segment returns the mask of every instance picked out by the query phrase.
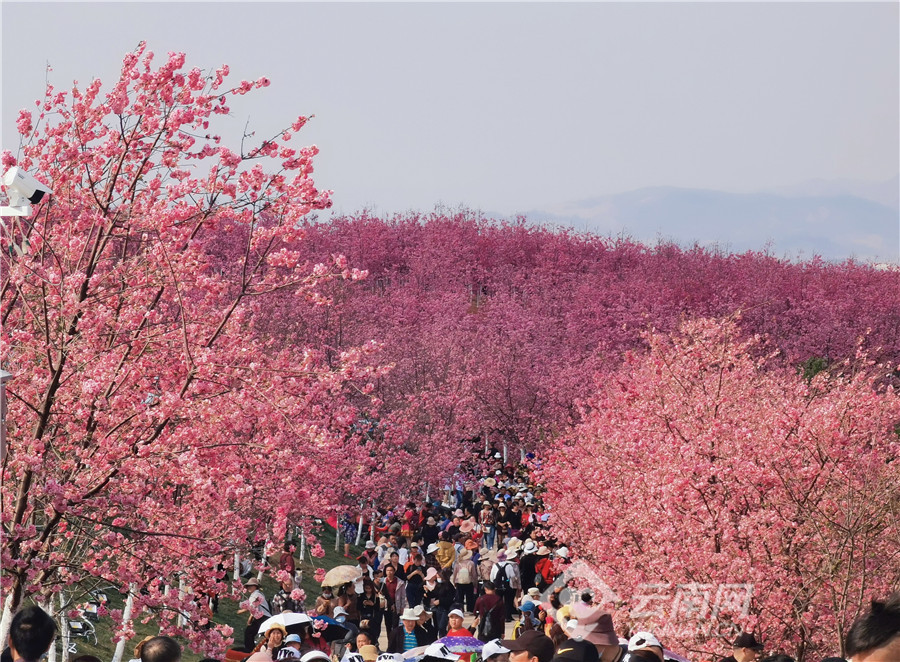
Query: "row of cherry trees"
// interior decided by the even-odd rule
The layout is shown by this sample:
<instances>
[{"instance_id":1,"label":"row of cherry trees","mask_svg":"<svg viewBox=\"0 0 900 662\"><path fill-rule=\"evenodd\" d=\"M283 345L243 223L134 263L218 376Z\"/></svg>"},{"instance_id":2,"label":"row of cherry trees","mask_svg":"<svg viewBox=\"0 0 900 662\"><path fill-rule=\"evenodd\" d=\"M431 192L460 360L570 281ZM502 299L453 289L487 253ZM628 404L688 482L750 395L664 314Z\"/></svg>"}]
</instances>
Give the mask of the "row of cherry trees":
<instances>
[{"instance_id":1,"label":"row of cherry trees","mask_svg":"<svg viewBox=\"0 0 900 662\"><path fill-rule=\"evenodd\" d=\"M9 451L4 460L2 485L4 629L11 613L28 596L57 609L80 599L93 586L111 584L131 593L134 615L154 614L163 629L192 637L196 647L221 653L230 627L205 628L201 594L228 594L232 559L258 541L283 541L287 525L326 513L342 492L341 481L319 479L350 465L361 435L355 425L368 392L377 374L366 343L326 357L312 345L293 346L251 332L254 319L267 313L276 294L290 300L293 314L300 317L322 303L318 290L325 282L363 277L337 256L305 269L298 263L302 216L330 205L330 192L317 191L311 178L314 147L290 147L291 138L307 121L301 116L287 129L236 153L221 143L214 126L236 98L268 84L266 79L226 86L227 66L212 72L184 68L183 54L172 54L158 67L143 45L126 57L117 83L104 94L99 80L60 93L49 86L35 113L21 111L18 126L24 142L18 154L3 153L3 169L16 163L48 183L54 191L31 218L8 221L2 239L2 361L15 378L9 383Z\"/></svg>"},{"instance_id":2,"label":"row of cherry trees","mask_svg":"<svg viewBox=\"0 0 900 662\"><path fill-rule=\"evenodd\" d=\"M670 447L657 418L604 391L611 384L654 403L673 382L653 361L686 361L677 377L696 393L707 393L706 374L733 377L721 396L746 424L760 420L752 435L719 428L709 402L677 401L678 415L702 432L686 436L684 452L654 455L669 491L681 473L710 480L716 516L709 522L691 509L671 510L671 535L694 524L720 551L699 548L694 567L680 556L670 580L719 581L726 571L707 567L735 555L730 577L764 586L760 568L814 562L822 577L849 569L842 602L823 602L824 588L803 574L803 593L754 603L753 617L804 647L816 643L812 625L832 627L859 605L876 571L865 563L859 580L858 534L827 562L819 542L784 500L821 487L821 503L865 509L864 485L835 496L838 472L850 467L877 489L886 489L880 462L893 404L875 405L870 369L832 377L847 358L896 362L900 332L900 277L859 264L792 263L763 254L726 255L698 248L680 249L489 221L465 210L381 219L366 213L318 224L307 215L331 204L310 180L316 148L288 146L307 119L235 153L223 145L214 127L234 99L269 83L266 79L226 87L227 66L210 73L184 67L184 55L173 54L157 69L143 46L125 58L120 79L105 96L98 81L64 94L49 87L36 115L22 111L20 155L3 154L3 166L17 163L47 181L55 191L30 219L9 223L2 236L3 365L17 376L10 385L10 449L3 467L3 586L8 614L29 595L43 602L105 582L133 590L136 613L154 613L164 627L219 653L227 628L201 630L205 618L191 594L165 589L182 582L196 594L230 589L218 564L257 541L281 541L287 526L337 508L385 505L441 487L485 439L543 456L549 486L571 485L566 476L600 476L599 457L619 467L617 488L628 510L683 497L641 492L639 454L622 460L608 431L622 427L653 438L634 450ZM608 506L592 500L567 505L565 491L551 491L556 522L575 550L629 588L642 577L613 563L592 534ZM865 436L850 434L844 453L817 469L802 426L840 429L839 398L855 403L875 445L869 465L847 464ZM729 547L736 520L759 523L778 528L764 550ZM893 519L863 510L859 522L874 521L865 552L881 548ZM736 487L725 482L740 451L761 457ZM765 472L783 466L813 482L784 487ZM691 444L729 438L729 451L703 454ZM728 348L721 354L679 354L690 343ZM753 489L753 498L734 510L742 488ZM802 575L790 568L774 576L782 583ZM811 383L804 379L824 365L832 369ZM622 418L598 423L610 407ZM731 320L692 324L694 317Z\"/></svg>"}]
</instances>

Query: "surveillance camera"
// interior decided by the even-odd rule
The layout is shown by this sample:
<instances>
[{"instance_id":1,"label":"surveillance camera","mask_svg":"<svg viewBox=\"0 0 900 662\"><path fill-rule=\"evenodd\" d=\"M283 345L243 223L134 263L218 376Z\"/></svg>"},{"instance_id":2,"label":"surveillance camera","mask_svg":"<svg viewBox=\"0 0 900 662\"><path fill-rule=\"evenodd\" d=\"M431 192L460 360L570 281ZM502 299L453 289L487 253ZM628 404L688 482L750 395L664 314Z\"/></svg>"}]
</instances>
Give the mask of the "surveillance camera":
<instances>
[{"instance_id":1,"label":"surveillance camera","mask_svg":"<svg viewBox=\"0 0 900 662\"><path fill-rule=\"evenodd\" d=\"M16 207L26 203L35 204L41 201L44 195L53 192L50 188L19 167L11 167L2 178L12 207Z\"/></svg>"}]
</instances>

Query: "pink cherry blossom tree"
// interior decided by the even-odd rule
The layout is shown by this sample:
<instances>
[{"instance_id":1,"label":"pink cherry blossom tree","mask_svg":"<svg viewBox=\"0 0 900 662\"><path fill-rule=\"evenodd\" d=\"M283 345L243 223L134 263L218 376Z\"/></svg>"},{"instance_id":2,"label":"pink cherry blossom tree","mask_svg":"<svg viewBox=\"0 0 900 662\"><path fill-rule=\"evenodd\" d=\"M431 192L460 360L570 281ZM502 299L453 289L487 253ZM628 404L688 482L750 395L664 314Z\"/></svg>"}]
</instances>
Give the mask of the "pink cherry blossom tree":
<instances>
[{"instance_id":1,"label":"pink cherry blossom tree","mask_svg":"<svg viewBox=\"0 0 900 662\"><path fill-rule=\"evenodd\" d=\"M98 80L62 93L49 86L35 114L23 110L18 123L23 142L18 154L3 152L3 168L16 164L51 185L54 194L37 205L31 217L8 223L2 237L2 362L16 377L10 382L9 447L2 474L2 587L5 598L2 639L10 616L27 595L46 602L62 591L74 602L99 583L131 590L135 617L154 617L167 632L189 636L199 649L221 653L230 633L228 627L202 629L210 616L203 608L205 595L232 591L225 572L235 551L245 553L255 541L281 542L287 523L328 511L323 488L335 457L345 457L360 437L352 427L379 371L369 367L374 345L345 346L327 360L316 347L279 342L253 327L277 295L290 300L295 318L314 310L324 300L317 291L326 281L361 278L339 255L308 266L302 260L301 218L330 205L330 192L317 190L311 178L316 147L290 147L291 138L308 120L301 116L287 129L233 152L216 134L216 122L239 97L269 84L267 78L226 86L227 65L213 72L185 68L185 55L174 53L157 67L143 44L125 57L119 78L106 93ZM127 623L118 636L131 635Z\"/></svg>"},{"instance_id":2,"label":"pink cherry blossom tree","mask_svg":"<svg viewBox=\"0 0 900 662\"><path fill-rule=\"evenodd\" d=\"M783 648L792 647L797 660L815 659L840 650L847 627L872 596L884 594L900 580L898 511L900 398L891 385L896 376L891 367L873 364L862 353L807 380L793 368L782 366L758 337L742 338L735 320L684 322L675 334L648 333L649 352L629 353L620 369L601 376L584 410L584 421L557 442L544 460L541 477L546 485L554 532L619 595L620 629L652 629L674 648L712 655L725 649L739 627ZM732 600L737 587L742 589L740 600Z\"/></svg>"}]
</instances>

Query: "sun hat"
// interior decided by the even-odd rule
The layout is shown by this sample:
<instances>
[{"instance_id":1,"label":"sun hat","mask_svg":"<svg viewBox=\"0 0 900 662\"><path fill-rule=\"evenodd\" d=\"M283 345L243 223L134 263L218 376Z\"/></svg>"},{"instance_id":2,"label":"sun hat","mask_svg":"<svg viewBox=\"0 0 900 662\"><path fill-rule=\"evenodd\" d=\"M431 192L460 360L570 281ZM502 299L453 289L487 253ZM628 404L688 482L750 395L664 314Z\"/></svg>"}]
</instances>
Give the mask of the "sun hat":
<instances>
[{"instance_id":1,"label":"sun hat","mask_svg":"<svg viewBox=\"0 0 900 662\"><path fill-rule=\"evenodd\" d=\"M432 613L431 611L427 611L423 604L419 604L412 610L417 620L423 613L430 616Z\"/></svg>"},{"instance_id":2,"label":"sun hat","mask_svg":"<svg viewBox=\"0 0 900 662\"><path fill-rule=\"evenodd\" d=\"M259 583L258 581L255 577L251 577L244 585L245 587L249 587L254 586L258 587Z\"/></svg>"},{"instance_id":3,"label":"sun hat","mask_svg":"<svg viewBox=\"0 0 900 662\"><path fill-rule=\"evenodd\" d=\"M437 570L433 567L429 567L426 573L425 578L426 580L430 580L434 579L439 576L437 575L439 574Z\"/></svg>"},{"instance_id":4,"label":"sun hat","mask_svg":"<svg viewBox=\"0 0 900 662\"><path fill-rule=\"evenodd\" d=\"M254 653L247 658L247 662L271 662L272 658L270 652L266 650L261 650Z\"/></svg>"},{"instance_id":5,"label":"sun hat","mask_svg":"<svg viewBox=\"0 0 900 662\"><path fill-rule=\"evenodd\" d=\"M418 615L413 608L405 608L401 616L401 620L409 620L418 621Z\"/></svg>"},{"instance_id":6,"label":"sun hat","mask_svg":"<svg viewBox=\"0 0 900 662\"><path fill-rule=\"evenodd\" d=\"M367 549L374 549L376 545L374 541L372 540L368 540L365 545L366 550Z\"/></svg>"},{"instance_id":7,"label":"sun hat","mask_svg":"<svg viewBox=\"0 0 900 662\"><path fill-rule=\"evenodd\" d=\"M496 485L496 481L493 477L489 477L484 480L484 485L488 487L493 487Z\"/></svg>"},{"instance_id":8,"label":"sun hat","mask_svg":"<svg viewBox=\"0 0 900 662\"><path fill-rule=\"evenodd\" d=\"M426 521L427 526L434 526L436 525L436 521L434 517L429 516Z\"/></svg>"},{"instance_id":9,"label":"sun hat","mask_svg":"<svg viewBox=\"0 0 900 662\"><path fill-rule=\"evenodd\" d=\"M464 516L464 513L461 508L460 510L458 507L453 513L455 517L460 517L460 518Z\"/></svg>"},{"instance_id":10,"label":"sun hat","mask_svg":"<svg viewBox=\"0 0 900 662\"><path fill-rule=\"evenodd\" d=\"M552 640L541 632L534 630L528 630L520 634L517 639L511 640L501 640L500 644L512 652L523 651L528 651L529 654L537 657L539 662L551 662L555 652L555 647Z\"/></svg>"},{"instance_id":11,"label":"sun hat","mask_svg":"<svg viewBox=\"0 0 900 662\"><path fill-rule=\"evenodd\" d=\"M536 587L532 587L527 590L527 592L528 596L536 599L540 599L541 593L540 589Z\"/></svg>"},{"instance_id":12,"label":"sun hat","mask_svg":"<svg viewBox=\"0 0 900 662\"><path fill-rule=\"evenodd\" d=\"M663 647L655 635L649 632L643 631L639 631L632 636L628 642L628 651L630 652L650 647L657 647L662 651Z\"/></svg>"},{"instance_id":13,"label":"sun hat","mask_svg":"<svg viewBox=\"0 0 900 662\"><path fill-rule=\"evenodd\" d=\"M518 550L522 545L522 541L514 536L508 540L507 544L507 548L511 550Z\"/></svg>"},{"instance_id":14,"label":"sun hat","mask_svg":"<svg viewBox=\"0 0 900 662\"><path fill-rule=\"evenodd\" d=\"M524 554L531 554L538 550L538 546L533 540L529 539L524 543L522 550Z\"/></svg>"},{"instance_id":15,"label":"sun hat","mask_svg":"<svg viewBox=\"0 0 900 662\"><path fill-rule=\"evenodd\" d=\"M558 558L568 559L569 555L569 551L567 547L563 546L558 548L555 553Z\"/></svg>"},{"instance_id":16,"label":"sun hat","mask_svg":"<svg viewBox=\"0 0 900 662\"><path fill-rule=\"evenodd\" d=\"M464 618L464 613L459 609L454 609L449 612L448 616L451 616L455 615L461 617L459 618Z\"/></svg>"},{"instance_id":17,"label":"sun hat","mask_svg":"<svg viewBox=\"0 0 900 662\"><path fill-rule=\"evenodd\" d=\"M510 550L508 549L506 553L506 560L509 561L514 560L518 555L518 551L519 550L515 549Z\"/></svg>"},{"instance_id":18,"label":"sun hat","mask_svg":"<svg viewBox=\"0 0 900 662\"><path fill-rule=\"evenodd\" d=\"M359 652L365 662L375 662L378 657L378 649L376 646L369 644L371 645L365 645L360 647Z\"/></svg>"},{"instance_id":19,"label":"sun hat","mask_svg":"<svg viewBox=\"0 0 900 662\"><path fill-rule=\"evenodd\" d=\"M588 642L584 641L577 641L569 639L561 643L554 656L552 661L579 662L599 662L599 653L596 647Z\"/></svg>"},{"instance_id":20,"label":"sun hat","mask_svg":"<svg viewBox=\"0 0 900 662\"><path fill-rule=\"evenodd\" d=\"M496 451L493 457L496 459L501 459L502 457L501 453Z\"/></svg>"},{"instance_id":21,"label":"sun hat","mask_svg":"<svg viewBox=\"0 0 900 662\"><path fill-rule=\"evenodd\" d=\"M572 638L580 640L586 640L596 645L617 645L619 641L614 628L612 617L609 613L598 611L594 614L590 614L588 622L580 619L578 624L572 632Z\"/></svg>"},{"instance_id":22,"label":"sun hat","mask_svg":"<svg viewBox=\"0 0 900 662\"><path fill-rule=\"evenodd\" d=\"M539 549L537 550L536 555L541 556L547 556L551 553L549 549L545 545L541 545Z\"/></svg>"},{"instance_id":23,"label":"sun hat","mask_svg":"<svg viewBox=\"0 0 900 662\"><path fill-rule=\"evenodd\" d=\"M287 635L286 627L279 623L272 623L264 632L268 632L272 630L280 630L286 637Z\"/></svg>"},{"instance_id":24,"label":"sun hat","mask_svg":"<svg viewBox=\"0 0 900 662\"><path fill-rule=\"evenodd\" d=\"M509 653L510 651L502 645L499 639L494 639L494 640L487 642L482 649L481 654L482 660L489 660L491 657L502 654Z\"/></svg>"},{"instance_id":25,"label":"sun hat","mask_svg":"<svg viewBox=\"0 0 900 662\"><path fill-rule=\"evenodd\" d=\"M431 554L435 552L439 549L439 547L436 543L432 543L430 544L429 544L426 550L426 554Z\"/></svg>"},{"instance_id":26,"label":"sun hat","mask_svg":"<svg viewBox=\"0 0 900 662\"><path fill-rule=\"evenodd\" d=\"M468 533L474 530L475 526L474 522L470 518L461 523L460 528L460 533Z\"/></svg>"},{"instance_id":27,"label":"sun hat","mask_svg":"<svg viewBox=\"0 0 900 662\"><path fill-rule=\"evenodd\" d=\"M471 549L465 546L457 555L457 561L466 561L472 558L473 553Z\"/></svg>"}]
</instances>

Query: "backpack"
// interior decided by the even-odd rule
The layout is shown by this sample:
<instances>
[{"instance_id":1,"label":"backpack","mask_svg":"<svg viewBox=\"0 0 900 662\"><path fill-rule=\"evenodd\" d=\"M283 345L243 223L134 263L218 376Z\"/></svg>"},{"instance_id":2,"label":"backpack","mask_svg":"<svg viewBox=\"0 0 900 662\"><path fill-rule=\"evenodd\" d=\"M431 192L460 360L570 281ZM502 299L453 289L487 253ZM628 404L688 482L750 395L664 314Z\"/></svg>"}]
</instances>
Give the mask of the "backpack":
<instances>
[{"instance_id":1,"label":"backpack","mask_svg":"<svg viewBox=\"0 0 900 662\"><path fill-rule=\"evenodd\" d=\"M494 581L496 593L503 594L511 590L511 584L508 570L509 562L505 562L497 565L498 569L496 580Z\"/></svg>"},{"instance_id":2,"label":"backpack","mask_svg":"<svg viewBox=\"0 0 900 662\"><path fill-rule=\"evenodd\" d=\"M499 602L493 607L485 613L479 626L480 634L479 639L486 642L498 638L502 638L504 633L495 631L496 630L493 622L492 615L494 611L498 606L502 606L503 602Z\"/></svg>"}]
</instances>

